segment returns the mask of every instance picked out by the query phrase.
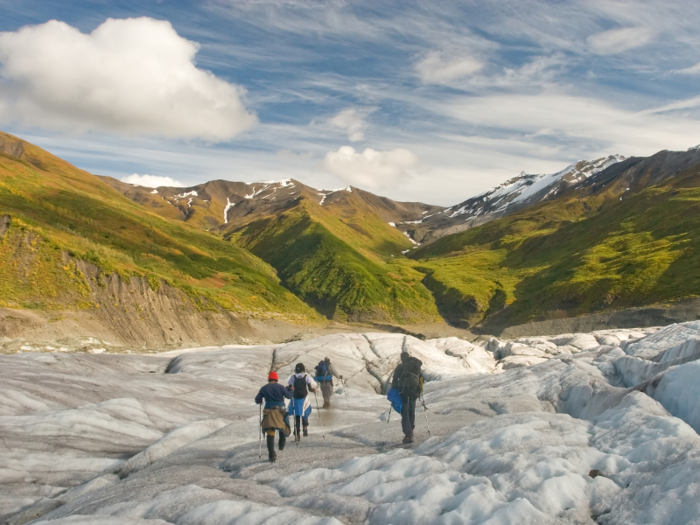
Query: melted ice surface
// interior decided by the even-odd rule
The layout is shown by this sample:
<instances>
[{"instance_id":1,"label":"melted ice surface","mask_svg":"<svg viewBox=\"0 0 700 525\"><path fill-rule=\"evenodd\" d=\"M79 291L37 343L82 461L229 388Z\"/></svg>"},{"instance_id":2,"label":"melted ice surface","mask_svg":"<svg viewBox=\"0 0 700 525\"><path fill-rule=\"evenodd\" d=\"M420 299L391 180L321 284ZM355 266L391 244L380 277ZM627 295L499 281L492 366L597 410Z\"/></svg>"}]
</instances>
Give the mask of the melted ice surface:
<instances>
[{"instance_id":1,"label":"melted ice surface","mask_svg":"<svg viewBox=\"0 0 700 525\"><path fill-rule=\"evenodd\" d=\"M424 341L408 336L382 333L340 334L282 345L205 347L147 356L75 353L35 353L0 356L0 519L19 524L34 519L51 524L260 524L264 523L489 524L700 523L700 321L657 329L618 330L501 341L496 339L474 344L453 337ZM297 445L291 439L274 465L259 457L259 410L252 400L272 367L284 378L302 361L309 370L327 355L344 381L336 380L331 409L318 409L314 398L310 434ZM426 413L419 403L413 448L401 448L400 417L389 411L384 394L403 349L424 361Z\"/></svg>"}]
</instances>

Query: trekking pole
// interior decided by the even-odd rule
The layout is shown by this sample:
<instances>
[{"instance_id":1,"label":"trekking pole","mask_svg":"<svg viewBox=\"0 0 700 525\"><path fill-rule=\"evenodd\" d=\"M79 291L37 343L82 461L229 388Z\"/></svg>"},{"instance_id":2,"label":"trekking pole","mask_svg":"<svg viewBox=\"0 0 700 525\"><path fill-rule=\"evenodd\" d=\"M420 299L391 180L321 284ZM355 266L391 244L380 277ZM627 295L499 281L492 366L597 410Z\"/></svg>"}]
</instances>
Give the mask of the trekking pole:
<instances>
[{"instance_id":1,"label":"trekking pole","mask_svg":"<svg viewBox=\"0 0 700 525\"><path fill-rule=\"evenodd\" d=\"M350 408L349 406L349 402L347 394L347 390L343 380L341 377L341 383L343 387L343 390L345 395L346 401L348 408Z\"/></svg>"},{"instance_id":2,"label":"trekking pole","mask_svg":"<svg viewBox=\"0 0 700 525\"><path fill-rule=\"evenodd\" d=\"M261 459L262 455L262 402L259 406L260 409L259 414L259 426L258 430L259 436L259 459Z\"/></svg>"},{"instance_id":3,"label":"trekking pole","mask_svg":"<svg viewBox=\"0 0 700 525\"><path fill-rule=\"evenodd\" d=\"M421 396L421 402L424 409L425 419L426 417L426 423L429 437L431 435L431 431L430 431L427 413L428 410L426 405L425 404L423 396Z\"/></svg>"},{"instance_id":4,"label":"trekking pole","mask_svg":"<svg viewBox=\"0 0 700 525\"><path fill-rule=\"evenodd\" d=\"M317 395L315 391L314 390L315 401L316 399L317 410L319 417L320 422L322 430L322 434L324 440L325 438L325 432L323 426L322 420L318 403Z\"/></svg>"}]
</instances>

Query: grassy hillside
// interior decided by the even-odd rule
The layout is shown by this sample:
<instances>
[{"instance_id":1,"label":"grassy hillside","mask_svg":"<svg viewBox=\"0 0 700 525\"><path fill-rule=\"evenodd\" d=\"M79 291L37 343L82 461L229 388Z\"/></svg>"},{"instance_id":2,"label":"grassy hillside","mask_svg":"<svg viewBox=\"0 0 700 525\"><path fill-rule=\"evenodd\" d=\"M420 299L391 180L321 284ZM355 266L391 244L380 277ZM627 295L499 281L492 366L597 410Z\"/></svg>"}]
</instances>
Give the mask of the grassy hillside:
<instances>
[{"instance_id":1,"label":"grassy hillside","mask_svg":"<svg viewBox=\"0 0 700 525\"><path fill-rule=\"evenodd\" d=\"M82 171L34 146L9 135L0 134L0 216L10 216L9 224L0 238L0 305L27 308L90 308L96 306L91 302L90 285L99 285L99 276L91 283L77 263L85 260L102 269L102 275L117 273L125 280L135 277L145 277L154 290L166 283L185 292L203 308L218 305L230 310L264 316L274 313L289 319L303 320L318 319L317 314L280 285L273 269L255 256L217 237L185 224L163 218L147 211L87 172Z\"/></svg>"},{"instance_id":2,"label":"grassy hillside","mask_svg":"<svg viewBox=\"0 0 700 525\"><path fill-rule=\"evenodd\" d=\"M428 322L440 319L431 294L421 282L423 275L411 268L409 262L401 256L401 252L412 245L404 235L384 222L362 203L349 204L346 200L336 206L321 207L312 199L301 196L296 205L280 215L262 218L242 226L233 225L228 237L275 267L285 286L328 317L346 321L374 321L408 323Z\"/></svg>"},{"instance_id":3,"label":"grassy hillside","mask_svg":"<svg viewBox=\"0 0 700 525\"><path fill-rule=\"evenodd\" d=\"M427 274L426 285L434 292L441 311L448 320L470 326L480 322L514 324L551 317L576 315L603 310L670 302L700 295L700 275L697 262L700 256L700 241L695 233L700 230L700 166L696 166L658 185L629 196L614 184L606 189L583 198L576 194L541 205L462 233L446 237L411 254L417 261L419 269Z\"/></svg>"},{"instance_id":4,"label":"grassy hillside","mask_svg":"<svg viewBox=\"0 0 700 525\"><path fill-rule=\"evenodd\" d=\"M156 213L169 216L177 213L177 218L195 227L224 235L227 240L253 253L273 266L286 287L326 317L338 320L395 323L429 322L440 318L432 297L421 281L424 275L411 269L411 263L401 254L414 246L408 237L389 224L405 220L413 220L443 208L423 204L398 202L350 187L340 190L317 190L292 179L252 183L217 180L186 188L144 188L103 177L105 182L127 197Z\"/></svg>"}]
</instances>

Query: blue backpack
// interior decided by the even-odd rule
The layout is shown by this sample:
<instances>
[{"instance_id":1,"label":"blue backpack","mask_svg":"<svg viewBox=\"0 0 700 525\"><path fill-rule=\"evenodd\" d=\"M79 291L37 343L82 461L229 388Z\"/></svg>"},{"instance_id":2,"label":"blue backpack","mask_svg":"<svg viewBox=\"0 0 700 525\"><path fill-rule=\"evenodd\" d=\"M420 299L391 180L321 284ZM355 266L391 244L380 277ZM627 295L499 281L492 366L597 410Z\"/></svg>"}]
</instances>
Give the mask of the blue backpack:
<instances>
[{"instance_id":1,"label":"blue backpack","mask_svg":"<svg viewBox=\"0 0 700 525\"><path fill-rule=\"evenodd\" d=\"M315 368L315 374L314 380L318 382L323 381L331 381L332 379L331 375L328 373L327 366L325 360L322 360Z\"/></svg>"}]
</instances>

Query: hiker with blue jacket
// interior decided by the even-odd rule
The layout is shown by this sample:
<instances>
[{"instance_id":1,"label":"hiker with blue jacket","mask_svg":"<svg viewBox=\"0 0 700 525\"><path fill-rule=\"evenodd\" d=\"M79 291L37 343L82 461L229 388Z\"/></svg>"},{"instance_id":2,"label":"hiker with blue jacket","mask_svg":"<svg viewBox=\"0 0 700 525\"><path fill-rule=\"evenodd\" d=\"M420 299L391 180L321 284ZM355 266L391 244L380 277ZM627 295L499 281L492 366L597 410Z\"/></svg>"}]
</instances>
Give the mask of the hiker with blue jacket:
<instances>
[{"instance_id":1,"label":"hiker with blue jacket","mask_svg":"<svg viewBox=\"0 0 700 525\"><path fill-rule=\"evenodd\" d=\"M330 357L325 357L315 368L315 375L314 380L319 383L324 401L323 408L330 408L330 400L333 393L333 376L335 376L342 380L342 375L337 377L330 362Z\"/></svg>"},{"instance_id":2,"label":"hiker with blue jacket","mask_svg":"<svg viewBox=\"0 0 700 525\"><path fill-rule=\"evenodd\" d=\"M276 461L276 454L274 448L274 443L275 431L279 431L279 450L281 451L285 448L286 437L290 435L291 431L289 424L288 415L286 409L286 399L292 399L291 391L278 383L279 378L277 373L273 371L269 373L267 384L261 388L255 399L256 404L261 404L264 398L265 402L263 413L264 417L261 423L261 431L265 433L267 437L267 446L269 454L269 461L272 462Z\"/></svg>"},{"instance_id":3,"label":"hiker with blue jacket","mask_svg":"<svg viewBox=\"0 0 700 525\"><path fill-rule=\"evenodd\" d=\"M422 361L414 357L410 356L408 352L404 351L400 354L401 362L394 371L391 388L397 390L401 398L401 406L402 428L404 435L403 443L412 443L415 424L415 414L416 402L422 392L423 379L421 375L421 371Z\"/></svg>"},{"instance_id":4,"label":"hiker with blue jacket","mask_svg":"<svg viewBox=\"0 0 700 525\"><path fill-rule=\"evenodd\" d=\"M295 420L294 432L295 434L295 441L299 441L301 437L300 431L303 425L303 436L307 438L308 434L309 417L312 410L310 401L308 397L309 392L315 393L318 386L312 377L306 372L303 363L297 363L295 367L295 373L290 376L287 388L293 390L293 398L289 405L289 414L294 416Z\"/></svg>"}]
</instances>

